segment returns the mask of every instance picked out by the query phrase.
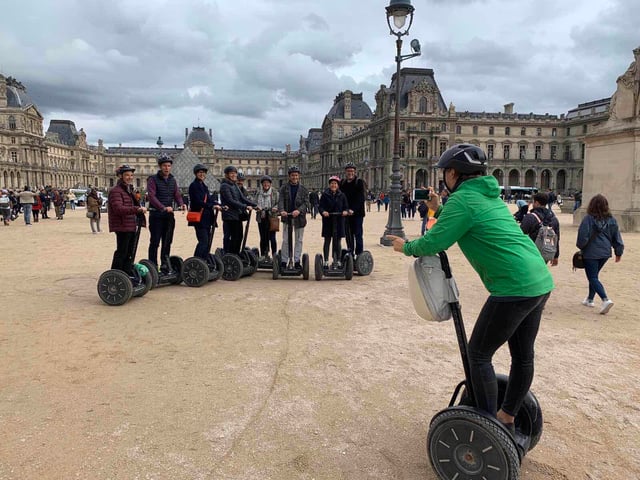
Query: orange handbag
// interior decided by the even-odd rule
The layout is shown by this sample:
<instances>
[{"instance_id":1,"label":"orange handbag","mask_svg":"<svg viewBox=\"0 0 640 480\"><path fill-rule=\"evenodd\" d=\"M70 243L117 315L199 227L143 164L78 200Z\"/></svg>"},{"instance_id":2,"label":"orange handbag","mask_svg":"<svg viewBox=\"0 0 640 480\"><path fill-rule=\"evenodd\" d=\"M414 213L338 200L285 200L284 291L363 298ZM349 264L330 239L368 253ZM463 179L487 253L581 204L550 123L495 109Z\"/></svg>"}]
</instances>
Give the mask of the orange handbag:
<instances>
[{"instance_id":1,"label":"orange handbag","mask_svg":"<svg viewBox=\"0 0 640 480\"><path fill-rule=\"evenodd\" d=\"M199 223L201 220L204 209L204 208L198 211L191 211L191 210L187 212L186 218L189 223ZM205 195L204 201L205 205L207 200L207 195Z\"/></svg>"}]
</instances>

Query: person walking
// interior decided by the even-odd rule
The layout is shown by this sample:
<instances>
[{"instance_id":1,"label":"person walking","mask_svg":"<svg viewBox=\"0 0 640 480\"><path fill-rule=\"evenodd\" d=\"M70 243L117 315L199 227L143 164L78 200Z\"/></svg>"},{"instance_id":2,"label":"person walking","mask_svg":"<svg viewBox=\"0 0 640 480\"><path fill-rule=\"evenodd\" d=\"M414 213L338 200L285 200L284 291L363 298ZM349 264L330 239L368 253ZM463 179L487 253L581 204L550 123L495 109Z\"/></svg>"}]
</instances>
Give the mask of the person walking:
<instances>
[{"instance_id":1,"label":"person walking","mask_svg":"<svg viewBox=\"0 0 640 480\"><path fill-rule=\"evenodd\" d=\"M133 184L135 168L123 164L115 171L118 178L117 185L108 192L108 211L109 231L116 234L116 249L114 253L111 268L123 271L128 275L134 275L133 269L134 261L135 238L138 222L143 226L147 225L144 213L148 210L140 206L134 196L133 189Z\"/></svg>"},{"instance_id":2,"label":"person walking","mask_svg":"<svg viewBox=\"0 0 640 480\"><path fill-rule=\"evenodd\" d=\"M42 203L40 197L40 195L36 192L34 192L34 202L32 208L33 222L38 224L39 220L39 216L40 212L42 209Z\"/></svg>"},{"instance_id":3,"label":"person walking","mask_svg":"<svg viewBox=\"0 0 640 480\"><path fill-rule=\"evenodd\" d=\"M288 168L288 182L283 185L279 192L278 209L283 220L283 237L281 253L281 268L285 269L290 259L289 252L289 228L293 226L295 235L294 246L293 250L295 267L297 269L303 269L300 262L302 253L303 245L304 229L307 223L306 217L308 202L308 190L300 182L300 169L294 165ZM290 221L285 220L288 216L292 217Z\"/></svg>"},{"instance_id":4,"label":"person walking","mask_svg":"<svg viewBox=\"0 0 640 480\"><path fill-rule=\"evenodd\" d=\"M12 204L11 200L9 196L9 191L6 189L2 189L0 193L0 215L2 215L3 222L5 226L10 225Z\"/></svg>"},{"instance_id":5,"label":"person walking","mask_svg":"<svg viewBox=\"0 0 640 480\"><path fill-rule=\"evenodd\" d=\"M191 211L202 211L200 222L189 222L188 225L194 227L197 241L194 256L198 257L206 261L209 255L209 245L211 230L214 220L213 211L222 209L214 196L209 193L208 187L205 183L206 176L208 171L207 167L202 164L197 164L192 168L195 178L189 187L189 202Z\"/></svg>"},{"instance_id":6,"label":"person walking","mask_svg":"<svg viewBox=\"0 0 640 480\"><path fill-rule=\"evenodd\" d=\"M317 192L314 187L309 194L309 201L311 213L311 218L315 220L318 213L319 201L320 199Z\"/></svg>"},{"instance_id":7,"label":"person walking","mask_svg":"<svg viewBox=\"0 0 640 480\"><path fill-rule=\"evenodd\" d=\"M324 240L323 248L324 262L325 267L329 267L329 257L332 258L333 264L338 268L342 268L341 261L342 251L341 242L341 238L345 237L345 218L349 213L349 205L346 195L339 189L340 179L338 176L332 176L329 180L328 188L322 193L319 204L319 212L322 217L322 226L321 235ZM331 257L329 255L331 245L333 247ZM342 214L332 218L332 214ZM336 229L335 235L334 228Z\"/></svg>"},{"instance_id":8,"label":"person walking","mask_svg":"<svg viewBox=\"0 0 640 480\"><path fill-rule=\"evenodd\" d=\"M587 208L587 213L580 224L577 235L576 246L582 251L586 277L588 281L588 295L581 303L588 307L594 307L594 298L596 293L601 298L602 302L600 309L600 314L607 314L615 303L608 296L598 277L599 273L612 255L610 250L614 249L616 263L620 262L624 249L624 245L617 222L610 212L608 201L604 195L597 194L590 201Z\"/></svg>"},{"instance_id":9,"label":"person walking","mask_svg":"<svg viewBox=\"0 0 640 480\"><path fill-rule=\"evenodd\" d=\"M32 192L29 186L25 186L24 190L18 194L18 200L22 207L25 225L30 226L32 225L31 221L32 213L32 209L36 194Z\"/></svg>"},{"instance_id":10,"label":"person walking","mask_svg":"<svg viewBox=\"0 0 640 480\"><path fill-rule=\"evenodd\" d=\"M147 189L149 200L149 221L150 241L148 251L148 259L167 272L172 270L169 260L175 225L175 220L173 206L175 202L182 210L186 210L177 181L171 173L173 159L166 154L161 154L157 160L159 169L156 175L149 176L147 180ZM162 244L159 264L157 260L160 241Z\"/></svg>"},{"instance_id":11,"label":"person walking","mask_svg":"<svg viewBox=\"0 0 640 480\"><path fill-rule=\"evenodd\" d=\"M536 193L533 198L532 210L523 216L520 226L521 230L526 234L535 242L539 231L543 225L547 225L551 227L555 233L557 238L557 249L550 266L557 266L559 257L560 229L559 221L553 211L547 208L548 200L547 194L543 193Z\"/></svg>"},{"instance_id":12,"label":"person walking","mask_svg":"<svg viewBox=\"0 0 640 480\"><path fill-rule=\"evenodd\" d=\"M271 261L271 257L269 257L269 246L271 249L271 254L273 258L276 254L277 248L276 232L271 230L270 226L272 217L277 219L279 192L272 187L273 178L265 174L260 180L261 187L256 194L255 199L257 207L256 220L258 224L260 239L260 261L265 262ZM316 192L312 192L310 196L317 196Z\"/></svg>"},{"instance_id":13,"label":"person walking","mask_svg":"<svg viewBox=\"0 0 640 480\"><path fill-rule=\"evenodd\" d=\"M543 310L554 286L553 279L535 244L523 234L500 196L500 187L495 177L487 174L487 157L483 150L472 144L459 144L451 147L442 154L436 166L444 171L444 182L450 194L446 205L439 206L439 196L432 192L428 205L435 213L437 221L422 237L408 242L398 236L387 236L392 240L394 250L409 256L422 256L435 255L456 243L479 275L489 294L476 322L468 344L468 353L471 381L478 408L495 417L515 436L514 421L528 392L534 376L534 346ZM508 342L511 358L511 369L502 405L498 405L498 385L492 362L493 356L500 346Z\"/></svg>"},{"instance_id":14,"label":"person walking","mask_svg":"<svg viewBox=\"0 0 640 480\"><path fill-rule=\"evenodd\" d=\"M89 219L91 230L93 234L101 233L100 223L101 215L100 209L102 202L99 196L96 188L92 188L89 192L86 197L87 205L87 215L93 215Z\"/></svg>"},{"instance_id":15,"label":"person walking","mask_svg":"<svg viewBox=\"0 0 640 480\"><path fill-rule=\"evenodd\" d=\"M63 206L64 202L64 198L62 193L58 188L53 188L51 195L51 200L54 206L56 216L56 220L63 220L64 213Z\"/></svg>"}]
</instances>

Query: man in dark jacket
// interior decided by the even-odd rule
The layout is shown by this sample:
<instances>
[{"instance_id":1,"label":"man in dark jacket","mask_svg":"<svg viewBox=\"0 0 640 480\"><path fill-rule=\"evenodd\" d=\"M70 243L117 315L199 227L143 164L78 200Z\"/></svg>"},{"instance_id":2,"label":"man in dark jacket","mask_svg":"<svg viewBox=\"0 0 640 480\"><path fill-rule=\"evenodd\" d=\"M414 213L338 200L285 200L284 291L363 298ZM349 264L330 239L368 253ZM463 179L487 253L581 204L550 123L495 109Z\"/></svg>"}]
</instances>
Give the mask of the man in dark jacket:
<instances>
[{"instance_id":1,"label":"man in dark jacket","mask_svg":"<svg viewBox=\"0 0 640 480\"><path fill-rule=\"evenodd\" d=\"M309 199L310 211L312 219L315 219L318 213L319 209L319 202L320 198L317 191L313 188L309 194Z\"/></svg>"},{"instance_id":2,"label":"man in dark jacket","mask_svg":"<svg viewBox=\"0 0 640 480\"><path fill-rule=\"evenodd\" d=\"M300 184L300 169L295 165L288 168L288 182L282 186L279 193L278 208L283 219L283 237L281 253L281 268L285 269L290 259L289 250L289 223L291 222L295 231L295 241L293 251L293 255L296 269L302 269L300 262L303 246L304 229L307 223L306 216L308 209L308 203L309 193L306 187Z\"/></svg>"},{"instance_id":3,"label":"man in dark jacket","mask_svg":"<svg viewBox=\"0 0 640 480\"><path fill-rule=\"evenodd\" d=\"M223 249L225 253L239 254L241 250L243 237L242 220L246 211L257 205L247 198L241 191L236 183L238 173L236 167L230 165L224 168L224 179L221 181L220 190L221 203L223 207L222 220L223 218Z\"/></svg>"},{"instance_id":4,"label":"man in dark jacket","mask_svg":"<svg viewBox=\"0 0 640 480\"><path fill-rule=\"evenodd\" d=\"M557 243L558 247L555 255L551 263L552 266L558 266L560 233L559 221L555 215L550 209L546 208L549 200L547 194L543 193L538 193L533 196L533 201L532 210L527 214L523 218L520 225L523 232L528 235L535 242L540 227L544 224L552 227L557 237Z\"/></svg>"},{"instance_id":5,"label":"man in dark jacket","mask_svg":"<svg viewBox=\"0 0 640 480\"><path fill-rule=\"evenodd\" d=\"M139 205L134 196L133 189L133 181L135 169L127 165L122 165L115 171L118 178L117 185L108 192L108 209L109 231L116 233L117 246L113 258L111 268L123 271L129 275L133 275L135 235L138 220L144 227L145 221L144 214L147 210Z\"/></svg>"},{"instance_id":6,"label":"man in dark jacket","mask_svg":"<svg viewBox=\"0 0 640 480\"><path fill-rule=\"evenodd\" d=\"M150 242L148 252L148 259L158 265L157 259L158 249L162 240L161 259L161 268L167 272L171 270L169 259L175 224L173 202L177 203L182 210L186 210L177 182L171 171L173 160L166 154L161 154L157 159L160 169L157 174L147 178L147 193L149 201L149 209L150 213L149 220Z\"/></svg>"},{"instance_id":7,"label":"man in dark jacket","mask_svg":"<svg viewBox=\"0 0 640 480\"><path fill-rule=\"evenodd\" d=\"M348 225L348 234L351 238L347 238L347 246L354 249L354 253L356 257L363 251L363 225L365 214L365 204L367 188L366 183L356 175L356 168L354 164L350 162L345 165L345 177L341 182L340 189L345 195L348 202L350 215L347 219Z\"/></svg>"}]
</instances>

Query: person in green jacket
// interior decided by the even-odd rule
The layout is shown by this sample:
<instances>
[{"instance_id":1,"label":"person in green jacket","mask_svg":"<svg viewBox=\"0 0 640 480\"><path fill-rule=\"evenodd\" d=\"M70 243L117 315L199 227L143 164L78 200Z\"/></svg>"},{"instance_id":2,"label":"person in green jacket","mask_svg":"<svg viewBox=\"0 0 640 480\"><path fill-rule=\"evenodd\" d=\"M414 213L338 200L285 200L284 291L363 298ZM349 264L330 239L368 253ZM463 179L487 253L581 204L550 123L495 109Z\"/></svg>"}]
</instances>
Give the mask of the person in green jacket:
<instances>
[{"instance_id":1,"label":"person in green jacket","mask_svg":"<svg viewBox=\"0 0 640 480\"><path fill-rule=\"evenodd\" d=\"M514 420L531 385L534 373L534 345L544 307L554 286L549 270L533 241L523 233L500 197L500 187L495 177L486 175L487 158L483 150L472 144L461 144L453 146L444 152L436 166L444 171L444 182L450 196L444 206L439 205L439 196L433 192L427 205L436 212L437 223L421 237L413 241L392 236L394 250L409 256L430 256L447 249L457 242L462 252L480 277L490 294L479 315L469 341L468 350L472 386L476 397L477 407L495 416L514 434ZM502 404L498 410L498 386L492 363L493 354L508 341L511 357L511 367L508 383Z\"/></svg>"}]
</instances>

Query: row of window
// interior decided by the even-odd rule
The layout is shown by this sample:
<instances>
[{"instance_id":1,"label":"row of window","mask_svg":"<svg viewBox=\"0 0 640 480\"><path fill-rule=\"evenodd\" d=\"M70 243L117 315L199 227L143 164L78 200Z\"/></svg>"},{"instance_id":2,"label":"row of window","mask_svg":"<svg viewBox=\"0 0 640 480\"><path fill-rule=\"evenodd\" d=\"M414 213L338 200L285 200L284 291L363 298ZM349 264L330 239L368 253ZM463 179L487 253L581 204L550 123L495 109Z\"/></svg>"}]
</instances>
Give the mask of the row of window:
<instances>
[{"instance_id":1,"label":"row of window","mask_svg":"<svg viewBox=\"0 0 640 480\"><path fill-rule=\"evenodd\" d=\"M455 125L455 134L462 134L462 125ZM511 127L504 127L504 136L511 136ZM479 126L472 126L472 135L478 135L479 131ZM527 127L521 127L520 132L520 136L527 136ZM495 135L495 126L490 126L488 130L490 136ZM442 123L440 127L441 132L447 132L447 123ZM551 130L551 137L557 137L557 128L553 127ZM399 127L402 132L406 130L406 123L401 121ZM536 127L536 136L542 136L542 127ZM582 126L582 133L587 135L588 127L586 124ZM426 131L426 122L422 122L420 130L422 131ZM571 127L566 127L566 136L571 136Z\"/></svg>"}]
</instances>

